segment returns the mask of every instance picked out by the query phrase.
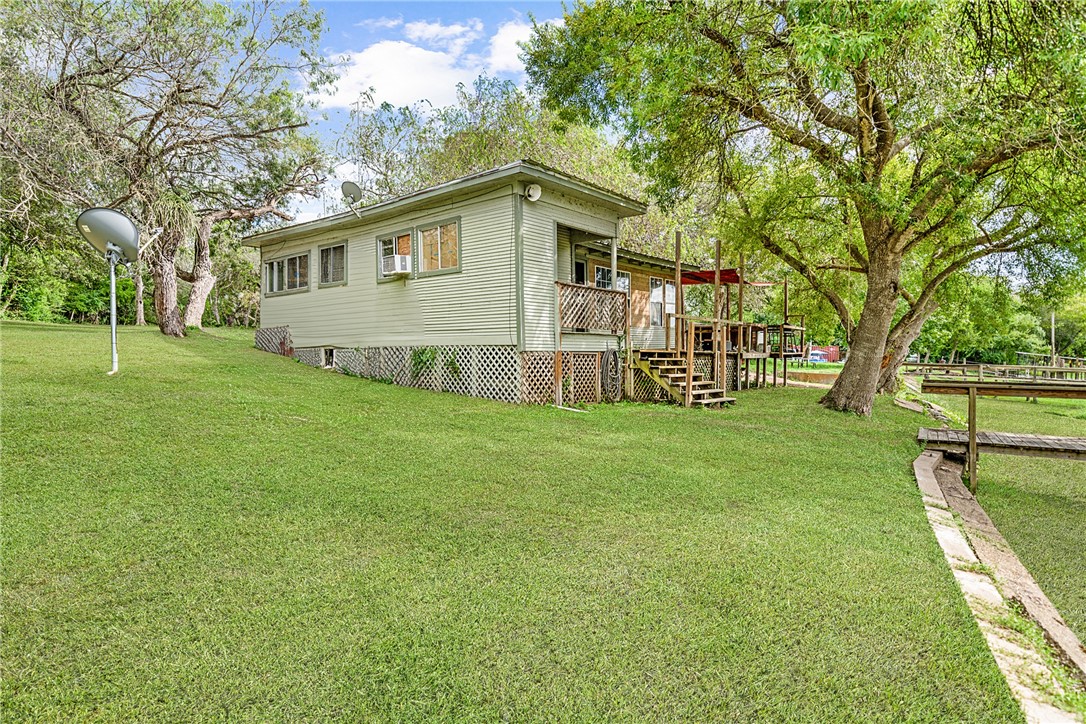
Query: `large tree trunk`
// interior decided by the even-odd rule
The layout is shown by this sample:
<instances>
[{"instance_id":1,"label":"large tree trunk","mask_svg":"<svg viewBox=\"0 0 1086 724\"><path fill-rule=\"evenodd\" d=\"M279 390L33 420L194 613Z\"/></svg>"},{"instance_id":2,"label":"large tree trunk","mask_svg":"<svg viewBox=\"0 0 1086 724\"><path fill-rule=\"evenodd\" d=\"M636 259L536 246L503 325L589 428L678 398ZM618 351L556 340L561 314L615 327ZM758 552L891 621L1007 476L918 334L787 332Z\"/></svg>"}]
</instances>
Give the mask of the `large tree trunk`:
<instances>
[{"instance_id":1,"label":"large tree trunk","mask_svg":"<svg viewBox=\"0 0 1086 724\"><path fill-rule=\"evenodd\" d=\"M151 258L149 264L154 284L154 304L159 328L163 334L176 337L183 337L185 330L178 304L178 289L174 258L180 243L180 236L175 232L167 230L162 234Z\"/></svg>"},{"instance_id":2,"label":"large tree trunk","mask_svg":"<svg viewBox=\"0 0 1086 724\"><path fill-rule=\"evenodd\" d=\"M192 275L187 279L192 285L188 303L184 315L184 327L195 327L202 328L202 321L208 298L216 282L216 278L212 273L212 268L210 254L210 238L212 231L212 222L209 216L199 221L196 237L194 255L194 263Z\"/></svg>"},{"instance_id":3,"label":"large tree trunk","mask_svg":"<svg viewBox=\"0 0 1086 724\"><path fill-rule=\"evenodd\" d=\"M858 324L853 333L846 363L834 385L820 401L823 405L832 409L870 416L883 364L886 341L895 312L899 295L900 255L891 252L886 243L873 244L869 259L867 294Z\"/></svg>"},{"instance_id":4,"label":"large tree trunk","mask_svg":"<svg viewBox=\"0 0 1086 724\"><path fill-rule=\"evenodd\" d=\"M908 355L911 345L919 335L924 325L939 306L935 303L925 303L920 306L910 309L906 314L890 331L885 350L883 367L879 377L878 394L895 394L899 387L899 379L898 374Z\"/></svg>"},{"instance_id":5,"label":"large tree trunk","mask_svg":"<svg viewBox=\"0 0 1086 724\"><path fill-rule=\"evenodd\" d=\"M135 287L135 324L138 326L146 326L144 303L144 295L143 262L141 256L133 266L133 276Z\"/></svg>"}]
</instances>

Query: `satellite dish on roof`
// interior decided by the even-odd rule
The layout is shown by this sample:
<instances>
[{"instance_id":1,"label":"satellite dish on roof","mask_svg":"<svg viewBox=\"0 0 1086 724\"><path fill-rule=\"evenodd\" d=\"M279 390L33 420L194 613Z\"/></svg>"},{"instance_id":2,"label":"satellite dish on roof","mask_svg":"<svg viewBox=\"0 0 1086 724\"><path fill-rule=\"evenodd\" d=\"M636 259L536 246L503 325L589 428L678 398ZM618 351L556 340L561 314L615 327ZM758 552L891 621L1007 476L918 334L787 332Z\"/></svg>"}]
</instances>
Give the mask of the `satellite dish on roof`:
<instances>
[{"instance_id":1,"label":"satellite dish on roof","mask_svg":"<svg viewBox=\"0 0 1086 724\"><path fill-rule=\"evenodd\" d=\"M346 181L341 184L341 190L343 195L351 206L359 202L362 198L362 193L360 187L355 183L351 181Z\"/></svg>"},{"instance_id":2,"label":"satellite dish on roof","mask_svg":"<svg viewBox=\"0 0 1086 724\"><path fill-rule=\"evenodd\" d=\"M139 232L134 223L124 214L109 208L93 208L84 211L77 217L76 224L77 228L86 241L108 258L111 251L115 251L119 256L118 262L131 263L137 260L139 248Z\"/></svg>"},{"instance_id":3,"label":"satellite dish on roof","mask_svg":"<svg viewBox=\"0 0 1086 724\"><path fill-rule=\"evenodd\" d=\"M351 181L344 181L341 185L341 190L342 194L347 201L349 207L356 216L361 217L361 214L353 207L362 200L362 191L358 184Z\"/></svg>"},{"instance_id":4,"label":"satellite dish on roof","mask_svg":"<svg viewBox=\"0 0 1086 724\"><path fill-rule=\"evenodd\" d=\"M133 222L123 214L110 208L92 208L82 212L76 219L76 227L85 240L104 255L109 265L110 275L110 312L112 359L112 370L107 374L115 374L118 370L118 362L116 332L117 321L116 304L116 265L136 262L139 255L139 231Z\"/></svg>"},{"instance_id":5,"label":"satellite dish on roof","mask_svg":"<svg viewBox=\"0 0 1086 724\"><path fill-rule=\"evenodd\" d=\"M529 201L535 202L541 198L542 192L541 185L532 183L526 187L524 197Z\"/></svg>"}]
</instances>

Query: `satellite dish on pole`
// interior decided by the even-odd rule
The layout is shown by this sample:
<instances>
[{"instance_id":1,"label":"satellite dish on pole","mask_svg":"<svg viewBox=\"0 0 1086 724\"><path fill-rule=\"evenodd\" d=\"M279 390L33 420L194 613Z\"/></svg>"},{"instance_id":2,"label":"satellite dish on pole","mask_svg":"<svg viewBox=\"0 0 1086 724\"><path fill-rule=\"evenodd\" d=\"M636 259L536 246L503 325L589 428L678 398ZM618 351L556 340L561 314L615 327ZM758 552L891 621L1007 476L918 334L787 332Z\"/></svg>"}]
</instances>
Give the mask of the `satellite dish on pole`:
<instances>
[{"instance_id":1,"label":"satellite dish on pole","mask_svg":"<svg viewBox=\"0 0 1086 724\"><path fill-rule=\"evenodd\" d=\"M125 215L112 209L104 208L92 208L81 213L76 221L77 228L83 237L97 250L108 257L111 243L125 263L132 263L137 260L139 245L139 232L134 223Z\"/></svg>"},{"instance_id":2,"label":"satellite dish on pole","mask_svg":"<svg viewBox=\"0 0 1086 724\"><path fill-rule=\"evenodd\" d=\"M112 369L108 374L115 374L118 370L118 361L116 335L117 318L116 307L116 264L128 264L137 261L139 252L139 232L134 223L125 215L112 209L104 208L92 208L81 213L76 220L76 227L85 240L105 256L110 268L110 312L112 359Z\"/></svg>"},{"instance_id":3,"label":"satellite dish on pole","mask_svg":"<svg viewBox=\"0 0 1086 724\"><path fill-rule=\"evenodd\" d=\"M361 215L354 206L361 201L363 196L361 188L355 183L351 181L346 181L341 184L341 190L342 194L347 201L349 207L356 216L361 217Z\"/></svg>"}]
</instances>

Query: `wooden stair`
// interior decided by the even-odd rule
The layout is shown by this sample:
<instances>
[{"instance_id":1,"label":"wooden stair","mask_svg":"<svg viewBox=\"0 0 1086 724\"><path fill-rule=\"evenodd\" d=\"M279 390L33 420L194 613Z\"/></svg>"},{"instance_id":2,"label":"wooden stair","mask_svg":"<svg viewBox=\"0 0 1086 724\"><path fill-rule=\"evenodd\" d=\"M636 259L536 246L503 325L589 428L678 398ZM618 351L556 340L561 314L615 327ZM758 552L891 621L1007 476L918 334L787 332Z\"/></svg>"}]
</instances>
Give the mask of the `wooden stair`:
<instances>
[{"instance_id":1,"label":"wooden stair","mask_svg":"<svg viewBox=\"0 0 1086 724\"><path fill-rule=\"evenodd\" d=\"M664 389L678 404L685 404L687 368L685 358L675 351L665 350L634 350L634 365ZM726 390L717 388L715 381L706 378L695 369L691 376L692 399L695 406L716 407L734 402L735 398L727 396Z\"/></svg>"}]
</instances>

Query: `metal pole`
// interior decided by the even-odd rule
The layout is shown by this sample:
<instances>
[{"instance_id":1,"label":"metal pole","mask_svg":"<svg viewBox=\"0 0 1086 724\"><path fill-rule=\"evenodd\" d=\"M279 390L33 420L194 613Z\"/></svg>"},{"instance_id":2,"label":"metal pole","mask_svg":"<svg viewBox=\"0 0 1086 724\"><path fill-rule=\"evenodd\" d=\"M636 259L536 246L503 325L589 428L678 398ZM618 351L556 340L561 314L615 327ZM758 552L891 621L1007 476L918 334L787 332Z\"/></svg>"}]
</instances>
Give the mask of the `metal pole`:
<instances>
[{"instance_id":1,"label":"metal pole","mask_svg":"<svg viewBox=\"0 0 1086 724\"><path fill-rule=\"evenodd\" d=\"M111 250L109 253L110 281L110 313L111 335L112 363L112 370L107 374L112 375L118 372L117 335L117 313L116 290L116 275L117 253Z\"/></svg>"}]
</instances>

